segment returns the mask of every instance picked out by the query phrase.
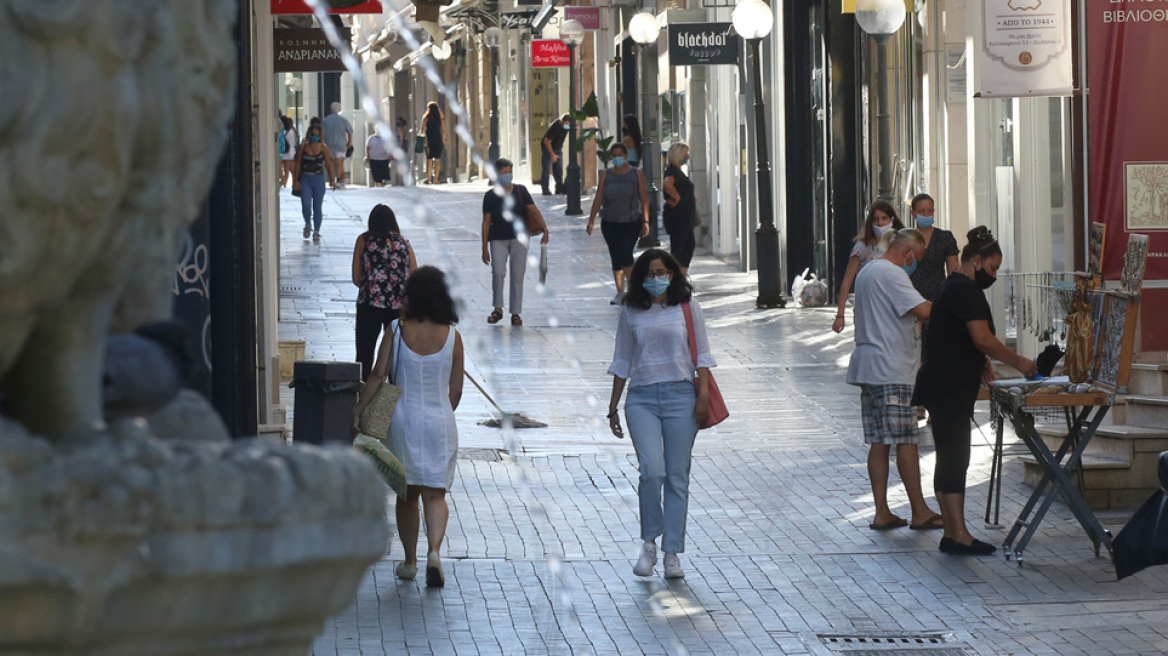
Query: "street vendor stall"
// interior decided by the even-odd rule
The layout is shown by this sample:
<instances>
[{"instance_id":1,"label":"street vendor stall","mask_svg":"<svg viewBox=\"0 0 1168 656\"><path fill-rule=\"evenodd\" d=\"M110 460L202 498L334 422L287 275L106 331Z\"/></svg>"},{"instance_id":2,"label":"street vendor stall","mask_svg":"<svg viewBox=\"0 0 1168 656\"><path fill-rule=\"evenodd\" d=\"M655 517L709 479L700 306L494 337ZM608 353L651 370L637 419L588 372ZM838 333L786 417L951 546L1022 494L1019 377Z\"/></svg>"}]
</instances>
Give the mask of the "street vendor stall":
<instances>
[{"instance_id":1,"label":"street vendor stall","mask_svg":"<svg viewBox=\"0 0 1168 656\"><path fill-rule=\"evenodd\" d=\"M1003 545L1004 556L1022 564L1024 551L1056 498L1061 495L1099 554L1101 545L1112 551L1112 537L1090 510L1072 476L1079 468L1083 455L1106 415L1115 405L1123 403L1131 368L1144 267L1147 254L1147 237L1131 234L1119 289L1097 289L1091 276L1083 275L1068 302L1074 309L1066 319L1071 332L1082 332L1082 339L1068 342L1066 376L1037 380L1008 380L995 382L989 394L993 413L999 420L991 472L990 496L1000 498L1003 423L1006 419L1038 463L1043 475L1008 534ZM1055 452L1048 446L1035 427L1035 414L1043 409L1062 409L1067 419L1067 430Z\"/></svg>"}]
</instances>

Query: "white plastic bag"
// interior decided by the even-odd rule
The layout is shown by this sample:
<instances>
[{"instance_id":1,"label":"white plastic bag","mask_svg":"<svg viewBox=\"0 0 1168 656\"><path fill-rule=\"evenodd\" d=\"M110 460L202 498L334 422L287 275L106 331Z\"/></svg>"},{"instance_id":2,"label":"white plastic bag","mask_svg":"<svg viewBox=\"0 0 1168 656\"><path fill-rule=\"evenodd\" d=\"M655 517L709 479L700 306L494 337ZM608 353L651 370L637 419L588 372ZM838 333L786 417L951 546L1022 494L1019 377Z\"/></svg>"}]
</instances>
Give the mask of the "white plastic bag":
<instances>
[{"instance_id":1,"label":"white plastic bag","mask_svg":"<svg viewBox=\"0 0 1168 656\"><path fill-rule=\"evenodd\" d=\"M540 284L546 284L548 269L548 247L546 243L541 244L540 262L539 267L540 277L539 275Z\"/></svg>"}]
</instances>

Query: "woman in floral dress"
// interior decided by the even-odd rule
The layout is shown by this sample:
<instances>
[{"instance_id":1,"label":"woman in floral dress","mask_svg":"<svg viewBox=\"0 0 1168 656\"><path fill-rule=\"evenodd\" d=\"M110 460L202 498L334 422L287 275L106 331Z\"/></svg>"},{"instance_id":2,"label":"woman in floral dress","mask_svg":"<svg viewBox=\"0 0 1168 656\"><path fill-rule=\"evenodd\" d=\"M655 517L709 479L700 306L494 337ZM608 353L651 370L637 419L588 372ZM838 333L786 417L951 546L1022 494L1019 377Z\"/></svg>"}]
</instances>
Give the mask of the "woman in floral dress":
<instances>
[{"instance_id":1,"label":"woman in floral dress","mask_svg":"<svg viewBox=\"0 0 1168 656\"><path fill-rule=\"evenodd\" d=\"M358 237L354 251L352 269L352 281L359 289L356 317L356 346L357 360L362 364L362 379L367 378L372 370L378 338L393 321L399 318L403 300L406 279L417 267L415 254L407 239L402 236L394 213L387 205L379 204L371 210L367 232Z\"/></svg>"}]
</instances>

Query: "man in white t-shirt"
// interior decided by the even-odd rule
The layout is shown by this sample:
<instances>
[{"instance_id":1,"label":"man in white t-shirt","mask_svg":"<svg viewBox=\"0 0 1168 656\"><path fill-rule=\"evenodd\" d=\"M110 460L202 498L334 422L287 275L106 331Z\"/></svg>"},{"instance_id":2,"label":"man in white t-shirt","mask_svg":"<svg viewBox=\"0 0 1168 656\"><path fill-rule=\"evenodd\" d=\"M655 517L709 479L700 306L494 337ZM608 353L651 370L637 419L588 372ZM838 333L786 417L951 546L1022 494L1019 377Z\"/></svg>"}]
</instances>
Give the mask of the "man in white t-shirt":
<instances>
[{"instance_id":1,"label":"man in white t-shirt","mask_svg":"<svg viewBox=\"0 0 1168 656\"><path fill-rule=\"evenodd\" d=\"M919 462L916 411L911 402L920 352L918 321L927 321L932 307L913 287L910 275L924 254L926 244L921 233L913 229L903 229L886 239L888 246L883 256L864 267L856 277L855 326L855 347L847 373L847 382L861 387L862 419L865 443L870 445L868 468L876 510L870 529L885 530L909 525L913 529L942 529L941 516L928 507L922 494ZM910 522L892 513L887 501L890 450L894 443L897 447L897 468L910 501L912 515Z\"/></svg>"}]
</instances>

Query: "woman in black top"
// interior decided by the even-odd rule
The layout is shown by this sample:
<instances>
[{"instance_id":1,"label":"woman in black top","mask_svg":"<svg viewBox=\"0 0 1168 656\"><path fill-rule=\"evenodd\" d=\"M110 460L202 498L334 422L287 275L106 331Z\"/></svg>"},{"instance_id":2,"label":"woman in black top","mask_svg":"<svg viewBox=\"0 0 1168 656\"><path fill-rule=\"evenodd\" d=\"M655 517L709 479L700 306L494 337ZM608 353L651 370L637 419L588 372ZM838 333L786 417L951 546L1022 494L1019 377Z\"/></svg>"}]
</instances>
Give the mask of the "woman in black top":
<instances>
[{"instance_id":1,"label":"woman in black top","mask_svg":"<svg viewBox=\"0 0 1168 656\"><path fill-rule=\"evenodd\" d=\"M665 206L663 210L664 226L670 237L670 252L679 262L683 276L687 274L696 245L694 230L696 223L696 204L694 194L694 184L680 168L689 160L689 145L679 142L672 145L667 154L667 167L664 172L663 191L665 198Z\"/></svg>"},{"instance_id":2,"label":"woman in black top","mask_svg":"<svg viewBox=\"0 0 1168 656\"><path fill-rule=\"evenodd\" d=\"M1015 353L996 338L990 307L983 292L993 284L1002 261L1002 250L986 226L980 226L968 233L969 242L961 254L961 265L941 286L934 301L924 348L926 357L917 377L913 403L927 407L933 418L932 425L936 449L935 488L943 516L944 533L939 546L941 552L960 555L987 555L996 551L996 547L971 537L964 520L965 479L970 457L970 424L980 382L993 380L992 358L1005 362L1029 377L1038 370L1034 362Z\"/></svg>"},{"instance_id":3,"label":"woman in black top","mask_svg":"<svg viewBox=\"0 0 1168 656\"><path fill-rule=\"evenodd\" d=\"M426 184L434 184L440 181L441 158L444 150L444 117L437 103L431 101L427 106L427 110L422 119L426 145Z\"/></svg>"}]
</instances>

